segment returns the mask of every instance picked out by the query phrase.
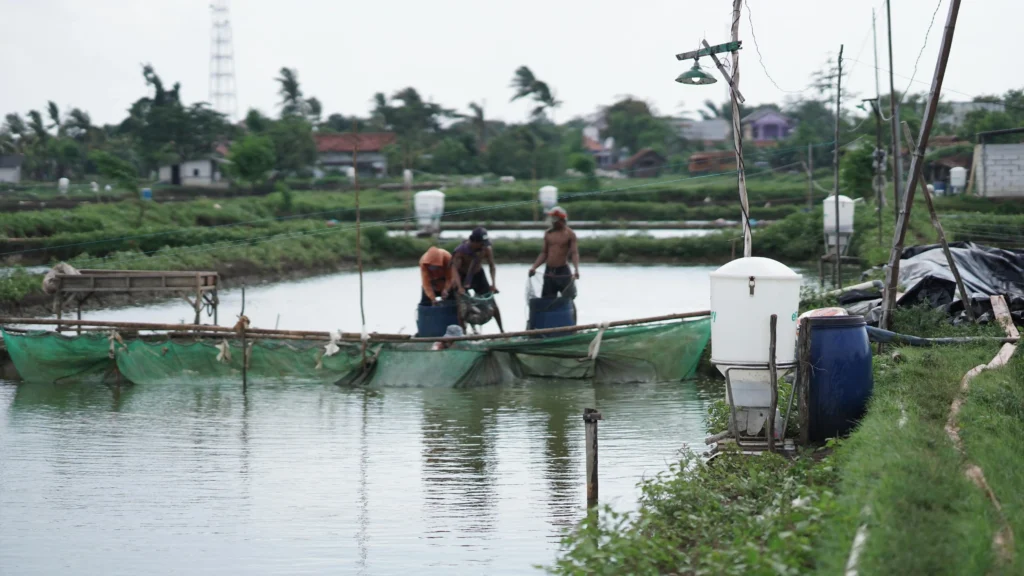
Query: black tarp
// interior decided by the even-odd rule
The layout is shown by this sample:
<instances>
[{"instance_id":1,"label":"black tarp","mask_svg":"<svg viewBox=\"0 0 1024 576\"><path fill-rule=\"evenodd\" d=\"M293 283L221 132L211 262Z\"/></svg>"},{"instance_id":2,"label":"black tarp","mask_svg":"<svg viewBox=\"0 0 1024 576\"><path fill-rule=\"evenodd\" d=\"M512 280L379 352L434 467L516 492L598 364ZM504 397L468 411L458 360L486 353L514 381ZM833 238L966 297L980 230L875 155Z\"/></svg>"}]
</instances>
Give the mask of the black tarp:
<instances>
[{"instance_id":1,"label":"black tarp","mask_svg":"<svg viewBox=\"0 0 1024 576\"><path fill-rule=\"evenodd\" d=\"M1024 251L1003 249L966 242L950 243L950 250L969 296L974 313L983 321L991 319L990 296L1003 295L1016 322L1024 322ZM965 316L963 302L940 244L907 247L901 255L899 283L904 289L903 295L897 302L897 306L910 306L925 303L934 308L942 308L959 321ZM844 305L852 312L865 315L870 323L877 323L880 312L878 295L866 292L845 298Z\"/></svg>"}]
</instances>

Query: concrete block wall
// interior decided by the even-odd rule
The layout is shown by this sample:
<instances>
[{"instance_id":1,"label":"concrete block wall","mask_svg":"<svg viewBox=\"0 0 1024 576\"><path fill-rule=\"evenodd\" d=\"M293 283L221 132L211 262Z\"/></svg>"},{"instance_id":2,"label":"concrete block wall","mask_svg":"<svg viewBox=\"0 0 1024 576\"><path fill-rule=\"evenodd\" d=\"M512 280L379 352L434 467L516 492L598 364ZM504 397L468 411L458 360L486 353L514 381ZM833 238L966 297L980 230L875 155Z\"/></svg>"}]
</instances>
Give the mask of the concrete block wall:
<instances>
[{"instance_id":1,"label":"concrete block wall","mask_svg":"<svg viewBox=\"0 0 1024 576\"><path fill-rule=\"evenodd\" d=\"M979 167L976 184L979 195L986 197L1024 197L1024 142L1015 144L983 144L980 156L981 160Z\"/></svg>"}]
</instances>

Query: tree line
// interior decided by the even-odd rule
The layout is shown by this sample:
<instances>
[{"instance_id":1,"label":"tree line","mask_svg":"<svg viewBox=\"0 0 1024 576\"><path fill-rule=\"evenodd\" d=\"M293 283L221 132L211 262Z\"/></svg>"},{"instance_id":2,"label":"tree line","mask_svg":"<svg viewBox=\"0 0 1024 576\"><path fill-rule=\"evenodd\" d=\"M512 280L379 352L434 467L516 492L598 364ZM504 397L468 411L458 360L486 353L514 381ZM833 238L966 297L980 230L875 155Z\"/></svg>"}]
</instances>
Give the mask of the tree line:
<instances>
[{"instance_id":1,"label":"tree line","mask_svg":"<svg viewBox=\"0 0 1024 576\"><path fill-rule=\"evenodd\" d=\"M526 100L532 102L529 118L522 122L506 122L489 118L482 103L470 102L460 109L425 100L414 87L374 95L369 113L359 115L325 114L320 100L304 94L296 69L284 67L276 78L279 100L276 116L251 108L240 123L233 123L203 102L188 104L181 101L179 82L168 87L151 65L144 65L141 72L146 93L129 107L126 117L119 124L95 125L87 112L75 107L63 113L52 100L40 111L6 114L0 129L0 154L24 154L23 171L29 179L43 181L101 174L127 187L136 178L150 176L158 167L210 155L219 145L231 143L230 165L239 179L255 184L272 174L306 176L317 161L314 133L393 131L397 141L385 150L393 175L407 169L440 174L495 174L537 179L556 176L571 168L590 175L596 166L583 146L583 130L596 125L601 139L614 138L616 152L624 156L649 147L667 158L669 171L685 172L687 157L707 144L684 139L680 117L661 114L646 100L629 95L597 110L590 118L575 117L557 124L552 114L562 105L553 87L524 65L514 71L510 83L510 101ZM812 85L815 89L785 103L764 105L790 116L796 127L777 149L748 148L749 163L791 167L805 158L807 144L821 145L832 141L835 118L830 76L818 72ZM970 139L975 132L1024 125L1024 90L1011 90L1002 97L983 96L975 100L1003 102L1005 112L973 111L960 126L937 126L936 134L957 134ZM840 118L843 141L874 134L875 127L865 111L844 110ZM926 97L922 94L901 95L901 117L916 131L920 123ZM731 104L707 100L695 119L731 118ZM815 165L822 166L831 161L828 146L816 148ZM712 148L731 149L730 140L711 144ZM882 110L888 110L888 97L882 97ZM747 115L754 109L743 106L740 114ZM844 93L845 102L856 101Z\"/></svg>"}]
</instances>

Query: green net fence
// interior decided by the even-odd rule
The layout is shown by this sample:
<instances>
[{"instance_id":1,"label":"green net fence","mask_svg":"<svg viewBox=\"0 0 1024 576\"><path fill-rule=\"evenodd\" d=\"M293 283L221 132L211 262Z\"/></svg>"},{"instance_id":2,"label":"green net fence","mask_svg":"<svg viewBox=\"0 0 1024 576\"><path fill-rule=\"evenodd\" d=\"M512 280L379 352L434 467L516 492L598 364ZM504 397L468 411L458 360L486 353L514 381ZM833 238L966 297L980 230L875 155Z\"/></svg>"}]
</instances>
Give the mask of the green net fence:
<instances>
[{"instance_id":1,"label":"green net fence","mask_svg":"<svg viewBox=\"0 0 1024 576\"><path fill-rule=\"evenodd\" d=\"M293 340L256 340L249 343L248 382L293 382L367 384L375 386L462 387L505 384L526 380L551 379L589 379L603 383L619 383L682 380L693 373L710 336L709 319L594 331L560 337L458 342L446 350L433 350L429 343L369 343L369 368L364 369L360 343L337 343L337 350L328 354L328 344ZM133 339L124 341L113 333L67 336L50 332L5 333L4 341L17 371L28 382L126 381L142 384L188 380L241 381L243 354L240 340Z\"/></svg>"}]
</instances>

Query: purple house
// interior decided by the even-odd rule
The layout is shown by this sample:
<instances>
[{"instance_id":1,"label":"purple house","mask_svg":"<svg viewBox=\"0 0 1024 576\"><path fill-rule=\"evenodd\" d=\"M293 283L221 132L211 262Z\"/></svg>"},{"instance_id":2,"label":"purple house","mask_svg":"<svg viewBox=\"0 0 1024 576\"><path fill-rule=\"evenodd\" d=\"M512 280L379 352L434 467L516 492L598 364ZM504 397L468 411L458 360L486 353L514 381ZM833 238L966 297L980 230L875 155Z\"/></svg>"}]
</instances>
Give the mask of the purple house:
<instances>
[{"instance_id":1,"label":"purple house","mask_svg":"<svg viewBox=\"0 0 1024 576\"><path fill-rule=\"evenodd\" d=\"M788 137L793 126L790 119L772 108L764 107L756 110L742 119L743 133L745 141L764 142L781 140Z\"/></svg>"}]
</instances>

